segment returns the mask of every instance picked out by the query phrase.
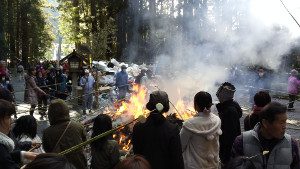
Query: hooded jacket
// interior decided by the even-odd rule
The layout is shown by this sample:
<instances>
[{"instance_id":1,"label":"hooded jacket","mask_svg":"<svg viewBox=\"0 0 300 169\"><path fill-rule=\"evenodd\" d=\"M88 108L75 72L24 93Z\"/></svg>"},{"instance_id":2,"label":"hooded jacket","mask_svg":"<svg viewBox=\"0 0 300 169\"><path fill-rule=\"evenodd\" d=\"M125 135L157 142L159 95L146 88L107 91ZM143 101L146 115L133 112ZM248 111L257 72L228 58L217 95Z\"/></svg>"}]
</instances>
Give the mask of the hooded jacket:
<instances>
[{"instance_id":1,"label":"hooded jacket","mask_svg":"<svg viewBox=\"0 0 300 169\"><path fill-rule=\"evenodd\" d=\"M242 110L238 103L234 101L232 99L221 103L220 103L216 105L221 121L221 126L222 134L219 139L220 143L220 158L222 162L222 163L226 164L230 159L231 148L236 137L241 134L241 130L240 123L239 119L242 117Z\"/></svg>"},{"instance_id":2,"label":"hooded jacket","mask_svg":"<svg viewBox=\"0 0 300 169\"><path fill-rule=\"evenodd\" d=\"M43 141L43 147L46 153L58 153L76 145L81 143L86 140L86 134L83 126L77 122L70 122L69 112L69 109L64 110L60 107L57 106L57 111L54 107L52 110L49 106L48 118L49 117L50 126L44 130L42 141ZM66 157L70 163L71 163L78 169L87 169L87 164L86 159L83 153L83 149L67 154ZM60 140L58 144L57 143L59 139L65 130L66 128L67 130ZM67 127L69 122L71 123L68 128ZM56 143L57 147L55 148Z\"/></svg>"},{"instance_id":3,"label":"hooded jacket","mask_svg":"<svg viewBox=\"0 0 300 169\"><path fill-rule=\"evenodd\" d=\"M221 129L221 121L219 117L212 113L204 114L201 111L197 116L188 120L184 123L180 133L181 142L183 151L183 156L185 167L185 169L198 169L202 168L209 169L217 169L219 166L219 137L222 133Z\"/></svg>"}]
</instances>

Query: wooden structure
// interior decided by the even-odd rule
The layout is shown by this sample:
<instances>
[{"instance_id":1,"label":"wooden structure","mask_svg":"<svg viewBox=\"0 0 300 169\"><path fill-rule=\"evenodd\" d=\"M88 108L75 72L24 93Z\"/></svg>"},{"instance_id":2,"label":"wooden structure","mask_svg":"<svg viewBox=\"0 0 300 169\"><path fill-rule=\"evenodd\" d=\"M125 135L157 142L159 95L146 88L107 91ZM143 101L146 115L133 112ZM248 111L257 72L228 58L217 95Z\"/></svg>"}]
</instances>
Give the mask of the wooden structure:
<instances>
[{"instance_id":1,"label":"wooden structure","mask_svg":"<svg viewBox=\"0 0 300 169\"><path fill-rule=\"evenodd\" d=\"M88 64L88 58L85 58L84 55L79 54L79 53L74 50L72 50L74 51L62 59L60 60L60 64L67 60L67 61L69 65L70 70L68 71L71 73L77 73L81 71L83 67L83 66Z\"/></svg>"}]
</instances>

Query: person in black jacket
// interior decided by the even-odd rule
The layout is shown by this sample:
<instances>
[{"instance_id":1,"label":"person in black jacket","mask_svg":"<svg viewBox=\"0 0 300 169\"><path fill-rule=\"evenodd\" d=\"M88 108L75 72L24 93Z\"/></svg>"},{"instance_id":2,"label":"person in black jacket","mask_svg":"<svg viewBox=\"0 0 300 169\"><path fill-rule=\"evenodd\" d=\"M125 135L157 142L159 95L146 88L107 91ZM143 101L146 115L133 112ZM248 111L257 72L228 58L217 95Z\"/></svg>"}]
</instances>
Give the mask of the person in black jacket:
<instances>
[{"instance_id":1,"label":"person in black jacket","mask_svg":"<svg viewBox=\"0 0 300 169\"><path fill-rule=\"evenodd\" d=\"M256 124L260 121L259 115L264 106L271 102L271 97L268 92L264 91L260 91L256 93L254 97L254 104L253 108L252 113L246 116L244 120L244 131L248 131L253 129Z\"/></svg>"},{"instance_id":2,"label":"person in black jacket","mask_svg":"<svg viewBox=\"0 0 300 169\"><path fill-rule=\"evenodd\" d=\"M223 134L219 137L220 148L219 155L224 168L229 161L230 159L231 148L236 137L241 134L241 130L240 123L239 119L242 117L242 110L238 103L233 100L234 92L235 92L235 88L231 83L225 82L219 88L216 94L220 102L216 105L221 121L221 129Z\"/></svg>"},{"instance_id":3,"label":"person in black jacket","mask_svg":"<svg viewBox=\"0 0 300 169\"><path fill-rule=\"evenodd\" d=\"M150 115L147 118L145 123L136 123L133 129L132 138L133 148L134 154L139 154L143 156L148 160L150 164L153 169L184 169L184 165L183 161L181 145L180 140L179 131L176 125L169 122L166 119L162 114L169 111L169 101L167 93L163 91L155 91L150 94L150 98L148 104L147 102L146 108L151 111ZM163 106L163 110L160 112L156 109L156 105L160 102Z\"/></svg>"},{"instance_id":4,"label":"person in black jacket","mask_svg":"<svg viewBox=\"0 0 300 169\"><path fill-rule=\"evenodd\" d=\"M38 110L40 115L41 115L40 119L42 120L45 115L46 115L47 107L48 98L47 95L38 95ZM47 84L46 86L47 81L45 77L43 77L43 75L41 71L39 71L37 76L35 80L36 80L36 82L37 86L41 88L45 93L49 93L48 90Z\"/></svg>"},{"instance_id":5,"label":"person in black jacket","mask_svg":"<svg viewBox=\"0 0 300 169\"><path fill-rule=\"evenodd\" d=\"M25 159L32 160L36 157L36 153L20 151L13 151L15 147L14 141L9 137L8 136L8 135L10 131L12 119L11 120L11 115L15 113L15 107L9 102L5 100L0 99L0 151L0 168L7 169L17 169L19 168L18 163L22 162L21 161L21 156Z\"/></svg>"}]
</instances>

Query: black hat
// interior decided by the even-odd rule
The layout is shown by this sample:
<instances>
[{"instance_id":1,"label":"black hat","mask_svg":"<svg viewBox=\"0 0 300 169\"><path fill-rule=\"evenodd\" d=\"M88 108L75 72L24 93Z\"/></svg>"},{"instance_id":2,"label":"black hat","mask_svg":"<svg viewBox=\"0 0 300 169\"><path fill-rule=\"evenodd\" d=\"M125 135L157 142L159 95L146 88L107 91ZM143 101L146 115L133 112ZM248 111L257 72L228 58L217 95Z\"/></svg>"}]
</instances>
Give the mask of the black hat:
<instances>
[{"instance_id":1,"label":"black hat","mask_svg":"<svg viewBox=\"0 0 300 169\"><path fill-rule=\"evenodd\" d=\"M149 102L146 104L146 108L151 111L156 109L156 105L157 103L161 103L164 107L162 111L162 113L167 112L168 112L170 107L169 104L168 94L166 92L162 91L155 91L150 94Z\"/></svg>"}]
</instances>

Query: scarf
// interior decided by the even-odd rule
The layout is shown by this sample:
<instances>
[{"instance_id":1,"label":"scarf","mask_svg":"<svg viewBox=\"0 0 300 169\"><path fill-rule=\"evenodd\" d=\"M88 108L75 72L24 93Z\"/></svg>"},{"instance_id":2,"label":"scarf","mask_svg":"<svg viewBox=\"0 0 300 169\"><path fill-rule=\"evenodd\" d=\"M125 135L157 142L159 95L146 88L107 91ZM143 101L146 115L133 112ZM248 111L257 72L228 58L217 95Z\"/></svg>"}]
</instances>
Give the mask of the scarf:
<instances>
[{"instance_id":1,"label":"scarf","mask_svg":"<svg viewBox=\"0 0 300 169\"><path fill-rule=\"evenodd\" d=\"M7 148L9 152L12 152L15 146L14 141L6 135L1 132L0 133L0 144L2 144Z\"/></svg>"}]
</instances>

